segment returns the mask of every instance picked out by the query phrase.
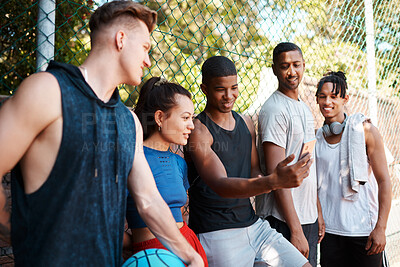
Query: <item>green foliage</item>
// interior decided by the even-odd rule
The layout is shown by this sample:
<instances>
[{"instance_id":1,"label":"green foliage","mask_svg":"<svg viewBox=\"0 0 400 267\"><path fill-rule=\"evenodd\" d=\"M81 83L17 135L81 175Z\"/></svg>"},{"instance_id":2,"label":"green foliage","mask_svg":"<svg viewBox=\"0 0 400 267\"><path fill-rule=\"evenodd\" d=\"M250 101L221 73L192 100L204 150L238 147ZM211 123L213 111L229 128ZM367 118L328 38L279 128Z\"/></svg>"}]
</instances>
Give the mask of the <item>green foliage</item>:
<instances>
[{"instance_id":1,"label":"green foliage","mask_svg":"<svg viewBox=\"0 0 400 267\"><path fill-rule=\"evenodd\" d=\"M35 29L37 14L37 2L33 1L24 1L8 0L0 4L0 60L0 72L1 76L0 85L0 94L7 95L11 94L13 90L17 88L21 81L35 71L36 57L35 58L36 42L36 36Z\"/></svg>"},{"instance_id":2,"label":"green foliage","mask_svg":"<svg viewBox=\"0 0 400 267\"><path fill-rule=\"evenodd\" d=\"M284 22L281 27L285 37L289 40L299 44L303 51L306 62L306 75L318 79L328 70L341 70L346 72L350 89L354 91L364 91L368 90L367 76L368 72L367 67L365 19L365 9L363 0L350 1L346 0L311 0L301 1L287 0L285 1L267 1L269 7L274 10L271 14L275 19L284 17ZM374 1L375 43L377 83L378 94L388 96L399 93L400 88L400 28L398 11L400 7L400 1Z\"/></svg>"},{"instance_id":3,"label":"green foliage","mask_svg":"<svg viewBox=\"0 0 400 267\"><path fill-rule=\"evenodd\" d=\"M400 1L384 1L373 1L373 11L375 46L375 53L377 81L377 89L380 95L388 96L400 93L400 29L399 18ZM332 39L339 45L346 43L347 48L351 47L346 55L349 60L345 70L353 76L350 80L354 87L359 90L364 90L368 87L365 78L367 73L366 52L365 9L363 0L350 1L344 0L330 0L326 2L330 5L329 21L333 23Z\"/></svg>"},{"instance_id":4,"label":"green foliage","mask_svg":"<svg viewBox=\"0 0 400 267\"><path fill-rule=\"evenodd\" d=\"M90 12L94 7L93 1L76 2L67 0L57 1L56 14L56 39L55 60L76 65L82 64L87 56L90 49L90 43L88 25L90 16Z\"/></svg>"},{"instance_id":5,"label":"green foliage","mask_svg":"<svg viewBox=\"0 0 400 267\"><path fill-rule=\"evenodd\" d=\"M38 1L24 1L10 0L1 4L0 9L1 26L0 37L0 71L1 75L0 88L0 94L10 95L26 77L32 74L36 71L36 54L37 46L36 33L38 10ZM87 32L86 25L90 15L89 11L93 6L93 1L90 0L82 4L64 0L65 1L57 1L56 14L55 60L63 62L70 62L74 64L81 64L86 57L89 39Z\"/></svg>"},{"instance_id":6,"label":"green foliage","mask_svg":"<svg viewBox=\"0 0 400 267\"><path fill-rule=\"evenodd\" d=\"M196 112L201 111L205 105L205 99L200 89L201 77L201 65L209 56L220 55L226 56L234 61L239 73L240 94L235 109L243 112L251 103L251 98L257 93L259 80L258 73L265 62L259 59L267 52L264 43L268 43L266 37L259 34L259 23L261 19L258 10L253 8L257 1L213 1L209 0L195 1L183 1L169 0L167 1L145 1L146 5L158 11L158 27L152 34L154 45L151 55L154 63L150 70L149 75L154 76L162 75L168 79L175 81L189 89L193 93Z\"/></svg>"},{"instance_id":7,"label":"green foliage","mask_svg":"<svg viewBox=\"0 0 400 267\"><path fill-rule=\"evenodd\" d=\"M153 48L151 52L152 66L145 74L145 78L161 75L186 87L192 92L197 112L204 108L205 100L200 88L201 78L201 64L211 55L223 55L232 59L236 64L239 74L239 86L241 93L234 109L244 111L253 101L259 86L261 68L271 65L273 47L280 41L293 41L302 48L306 62L306 75L319 79L326 70L344 70L347 74L350 87L356 90L366 90L367 84L364 1L332 0L265 0L259 1L209 0L189 1L167 0L161 1L145 0L142 3L158 11L158 26L152 34ZM38 1L26 1L8 0L0 3L0 16L1 22L0 41L0 94L11 94L24 78L35 72L36 32ZM399 1L374 1L374 19L375 23L377 86L380 93L385 95L400 94L400 28L398 11L400 7ZM99 4L91 0L80 2L68 0L57 1L56 22L55 60L76 64L82 64L90 49L90 45L87 25L90 14ZM138 95L137 86L120 86L121 99L129 106L134 105Z\"/></svg>"}]
</instances>

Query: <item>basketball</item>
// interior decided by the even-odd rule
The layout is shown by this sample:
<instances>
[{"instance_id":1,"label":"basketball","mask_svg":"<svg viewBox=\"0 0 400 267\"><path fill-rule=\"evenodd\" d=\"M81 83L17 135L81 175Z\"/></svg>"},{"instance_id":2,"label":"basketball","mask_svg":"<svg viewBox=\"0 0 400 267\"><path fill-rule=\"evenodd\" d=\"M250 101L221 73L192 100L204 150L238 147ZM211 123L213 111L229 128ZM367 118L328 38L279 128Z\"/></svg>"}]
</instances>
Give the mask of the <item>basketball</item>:
<instances>
[{"instance_id":1,"label":"basketball","mask_svg":"<svg viewBox=\"0 0 400 267\"><path fill-rule=\"evenodd\" d=\"M139 252L130 257L123 265L122 267L148 267L146 266L155 267L166 267L164 266L173 267L185 267L184 263L175 255L169 251L162 249L148 249Z\"/></svg>"}]
</instances>

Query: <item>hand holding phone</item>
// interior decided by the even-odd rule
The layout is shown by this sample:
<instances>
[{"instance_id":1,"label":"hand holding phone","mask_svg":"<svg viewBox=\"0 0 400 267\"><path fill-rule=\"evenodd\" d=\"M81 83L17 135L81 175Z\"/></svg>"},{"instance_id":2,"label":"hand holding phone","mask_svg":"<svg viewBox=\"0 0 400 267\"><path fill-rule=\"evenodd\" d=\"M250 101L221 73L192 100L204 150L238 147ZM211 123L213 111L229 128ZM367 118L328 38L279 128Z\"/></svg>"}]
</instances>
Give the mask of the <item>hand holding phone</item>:
<instances>
[{"instance_id":1,"label":"hand holding phone","mask_svg":"<svg viewBox=\"0 0 400 267\"><path fill-rule=\"evenodd\" d=\"M312 152L313 152L316 141L316 139L314 138L308 141L305 141L302 146L300 154L299 159L302 159L308 152L312 157Z\"/></svg>"}]
</instances>

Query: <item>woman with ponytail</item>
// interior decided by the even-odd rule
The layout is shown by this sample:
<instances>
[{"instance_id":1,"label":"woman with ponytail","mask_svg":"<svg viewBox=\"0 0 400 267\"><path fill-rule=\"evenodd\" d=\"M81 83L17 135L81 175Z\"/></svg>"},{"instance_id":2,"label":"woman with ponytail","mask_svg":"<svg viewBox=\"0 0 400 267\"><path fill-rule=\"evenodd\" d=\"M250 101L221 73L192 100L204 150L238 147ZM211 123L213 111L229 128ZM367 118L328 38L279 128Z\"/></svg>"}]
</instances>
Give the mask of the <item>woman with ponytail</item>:
<instances>
[{"instance_id":1,"label":"woman with ponytail","mask_svg":"<svg viewBox=\"0 0 400 267\"><path fill-rule=\"evenodd\" d=\"M141 89L135 112L139 119L143 127L143 136L144 140L143 145L144 153L151 169L157 186L161 195L169 207L176 221L177 226L188 241L201 256L206 266L208 266L206 256L204 250L197 237L184 221L182 215L182 207L186 204L187 198L187 190L189 186L187 176L187 165L183 158L176 154L170 151L171 144L186 146L189 135L194 128L193 122L194 108L191 98L191 93L178 84L172 83L163 78L157 77L153 77L146 82ZM133 253L143 250L153 248L166 248L155 237L140 217L137 211L132 197L128 194L127 205L127 212L126 214L128 225L132 232Z\"/></svg>"},{"instance_id":2,"label":"woman with ponytail","mask_svg":"<svg viewBox=\"0 0 400 267\"><path fill-rule=\"evenodd\" d=\"M382 138L377 128L362 113L357 113L350 116L344 113L344 107L350 96L346 93L347 87L346 77L342 71L336 72L327 72L317 85L316 99L321 113L325 119L323 127L318 130L316 136L317 140L315 152L318 186L318 193L326 228L325 236L321 243L321 267L338 266L377 266L382 266L383 251L386 243L385 233L391 202L391 188L390 181Z\"/></svg>"}]
</instances>

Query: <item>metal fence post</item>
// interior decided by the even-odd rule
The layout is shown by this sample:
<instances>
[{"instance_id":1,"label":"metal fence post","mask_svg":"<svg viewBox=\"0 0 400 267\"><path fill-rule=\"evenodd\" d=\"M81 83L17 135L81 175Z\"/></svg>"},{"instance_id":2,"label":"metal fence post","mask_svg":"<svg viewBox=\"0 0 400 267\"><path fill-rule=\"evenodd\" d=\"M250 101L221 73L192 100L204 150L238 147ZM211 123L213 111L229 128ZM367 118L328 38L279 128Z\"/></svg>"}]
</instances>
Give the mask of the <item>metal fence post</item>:
<instances>
[{"instance_id":1,"label":"metal fence post","mask_svg":"<svg viewBox=\"0 0 400 267\"><path fill-rule=\"evenodd\" d=\"M55 20L56 0L40 0L38 7L38 14L37 37L36 65L36 71L43 71L47 68L48 61L54 58L55 40Z\"/></svg>"},{"instance_id":2,"label":"metal fence post","mask_svg":"<svg viewBox=\"0 0 400 267\"><path fill-rule=\"evenodd\" d=\"M367 62L368 91L369 109L369 115L373 123L378 127L377 112L377 102L376 79L376 73L375 50L374 25L373 4L373 0L364 0L365 8L365 16L366 38Z\"/></svg>"}]
</instances>

